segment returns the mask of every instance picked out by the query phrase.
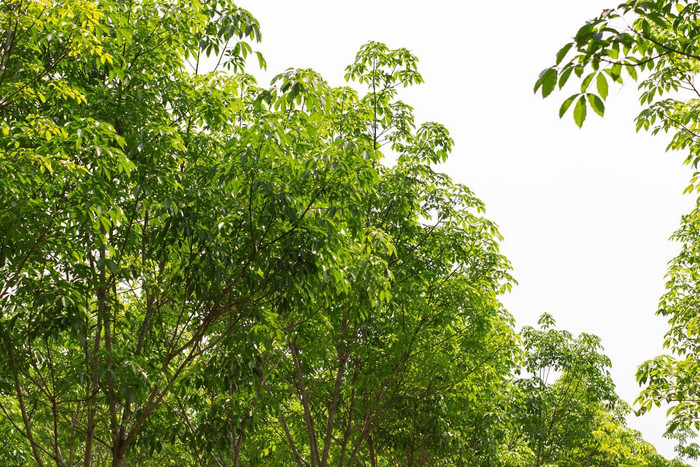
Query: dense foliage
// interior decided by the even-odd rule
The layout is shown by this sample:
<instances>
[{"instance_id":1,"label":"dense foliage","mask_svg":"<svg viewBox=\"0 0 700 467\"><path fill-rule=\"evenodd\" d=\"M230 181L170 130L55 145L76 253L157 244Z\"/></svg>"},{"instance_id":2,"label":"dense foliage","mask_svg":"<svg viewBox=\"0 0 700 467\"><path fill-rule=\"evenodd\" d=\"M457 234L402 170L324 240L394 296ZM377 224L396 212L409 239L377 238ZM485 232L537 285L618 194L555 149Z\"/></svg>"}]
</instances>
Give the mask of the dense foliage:
<instances>
[{"instance_id":1,"label":"dense foliage","mask_svg":"<svg viewBox=\"0 0 700 467\"><path fill-rule=\"evenodd\" d=\"M362 47L346 75L355 87L332 87L312 70L289 69L263 89L245 70L247 57L265 60L251 48L261 33L254 16L227 0L201 2L46 0L11 0L0 4L0 423L2 465L481 465L543 465L568 459L568 465L622 465L670 465L624 424L622 402L617 401L597 339L554 331L552 318L544 317L541 330L525 329L521 341L497 296L512 286L508 262L499 252L497 227L483 217L483 205L472 192L432 168L447 158L453 143L446 129L438 123L415 124L411 107L396 98L399 88L422 82L412 53L373 42ZM397 157L394 164L382 163L387 147ZM540 375L547 367L561 374L547 381Z\"/></svg>"}]
</instances>

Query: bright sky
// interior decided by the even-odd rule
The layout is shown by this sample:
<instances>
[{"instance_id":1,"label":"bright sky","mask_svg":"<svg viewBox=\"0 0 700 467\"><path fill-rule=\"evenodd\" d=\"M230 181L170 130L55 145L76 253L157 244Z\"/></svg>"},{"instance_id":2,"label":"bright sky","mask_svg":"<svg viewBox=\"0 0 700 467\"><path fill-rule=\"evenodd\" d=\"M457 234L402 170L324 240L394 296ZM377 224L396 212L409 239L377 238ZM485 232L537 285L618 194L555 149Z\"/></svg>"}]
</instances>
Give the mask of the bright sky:
<instances>
[{"instance_id":1,"label":"bright sky","mask_svg":"<svg viewBox=\"0 0 700 467\"><path fill-rule=\"evenodd\" d=\"M580 131L569 115L559 121L558 106L573 91L555 94L545 101L531 92L539 71L552 64L556 51L590 18L619 0L502 0L498 2L389 0L340 2L329 0L261 0L239 4L253 13L261 23L264 42L257 48L265 54L269 70L260 84L289 67L314 68L333 85L343 85L343 71L361 45L370 40L385 42L391 48L406 47L419 57L425 84L401 93L400 97L415 108L416 122L437 121L447 126L456 142L451 159L443 168L452 178L469 186L486 204L488 218L496 222L506 239L501 249L512 262L519 285L503 301L520 326L534 325L542 312L553 314L560 329L597 334L602 338L619 394L631 404L639 392L634 375L639 362L664 352L661 346L667 323L654 315L659 296L663 293L666 264L679 249L667 240L678 226L681 214L691 211L695 198L682 194L692 171L681 163L685 155L664 152L669 137L635 133L633 120L638 112L636 85L611 89L604 120L592 115ZM628 421L665 455L673 458L673 443L661 438L665 424L664 409Z\"/></svg>"}]
</instances>

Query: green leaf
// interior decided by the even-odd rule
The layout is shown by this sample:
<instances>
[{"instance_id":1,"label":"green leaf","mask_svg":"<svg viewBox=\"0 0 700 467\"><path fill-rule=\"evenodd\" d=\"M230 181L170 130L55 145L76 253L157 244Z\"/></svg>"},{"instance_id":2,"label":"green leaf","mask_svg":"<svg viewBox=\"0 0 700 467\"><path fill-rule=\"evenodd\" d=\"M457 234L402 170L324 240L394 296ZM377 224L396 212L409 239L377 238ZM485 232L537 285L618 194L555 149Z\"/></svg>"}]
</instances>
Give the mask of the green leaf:
<instances>
[{"instance_id":1,"label":"green leaf","mask_svg":"<svg viewBox=\"0 0 700 467\"><path fill-rule=\"evenodd\" d=\"M574 94L565 100L562 104L559 111L559 116L561 119L573 102L580 94Z\"/></svg>"},{"instance_id":2,"label":"green leaf","mask_svg":"<svg viewBox=\"0 0 700 467\"><path fill-rule=\"evenodd\" d=\"M573 43L568 43L559 50L556 55L556 65L559 65L563 60L573 45Z\"/></svg>"},{"instance_id":3,"label":"green leaf","mask_svg":"<svg viewBox=\"0 0 700 467\"><path fill-rule=\"evenodd\" d=\"M557 70L554 68L549 68L542 73L536 84L534 89L535 93L541 85L542 88L542 96L547 97L554 89L556 85L557 81Z\"/></svg>"},{"instance_id":4,"label":"green leaf","mask_svg":"<svg viewBox=\"0 0 700 467\"><path fill-rule=\"evenodd\" d=\"M595 75L595 72L593 72L589 74L583 79L581 86L581 92L585 92L590 84Z\"/></svg>"},{"instance_id":5,"label":"green leaf","mask_svg":"<svg viewBox=\"0 0 700 467\"><path fill-rule=\"evenodd\" d=\"M586 95L589 103L590 103L591 107L596 113L602 117L604 114L604 104L600 97L594 94L590 93Z\"/></svg>"},{"instance_id":6,"label":"green leaf","mask_svg":"<svg viewBox=\"0 0 700 467\"><path fill-rule=\"evenodd\" d=\"M586 117L586 99L584 95L582 95L576 104L574 109L573 116L575 122L578 127L581 128Z\"/></svg>"},{"instance_id":7,"label":"green leaf","mask_svg":"<svg viewBox=\"0 0 700 467\"><path fill-rule=\"evenodd\" d=\"M560 74L558 85L560 89L565 85L571 75L574 68L572 67L568 67L563 70Z\"/></svg>"},{"instance_id":8,"label":"green leaf","mask_svg":"<svg viewBox=\"0 0 700 467\"><path fill-rule=\"evenodd\" d=\"M586 43L589 39L594 29L593 23L589 23L581 27L575 36L576 45L581 46Z\"/></svg>"},{"instance_id":9,"label":"green leaf","mask_svg":"<svg viewBox=\"0 0 700 467\"><path fill-rule=\"evenodd\" d=\"M619 55L619 51L618 48L609 48L604 51L605 54L613 59L617 59Z\"/></svg>"},{"instance_id":10,"label":"green leaf","mask_svg":"<svg viewBox=\"0 0 700 467\"><path fill-rule=\"evenodd\" d=\"M613 79L613 80L617 82L622 83L621 75L622 71L622 66L620 63L616 63L611 67L610 71L610 75Z\"/></svg>"},{"instance_id":11,"label":"green leaf","mask_svg":"<svg viewBox=\"0 0 700 467\"><path fill-rule=\"evenodd\" d=\"M645 15L645 16L650 19L659 26L663 29L667 29L668 25L665 21L659 14L650 12Z\"/></svg>"},{"instance_id":12,"label":"green leaf","mask_svg":"<svg viewBox=\"0 0 700 467\"><path fill-rule=\"evenodd\" d=\"M265 60L263 55L261 52L257 51L255 51L258 62L260 70L266 70L267 68L266 60Z\"/></svg>"},{"instance_id":13,"label":"green leaf","mask_svg":"<svg viewBox=\"0 0 700 467\"><path fill-rule=\"evenodd\" d=\"M597 90L604 101L607 97L608 95L608 85L607 80L604 74L600 72L597 76L596 80Z\"/></svg>"}]
</instances>

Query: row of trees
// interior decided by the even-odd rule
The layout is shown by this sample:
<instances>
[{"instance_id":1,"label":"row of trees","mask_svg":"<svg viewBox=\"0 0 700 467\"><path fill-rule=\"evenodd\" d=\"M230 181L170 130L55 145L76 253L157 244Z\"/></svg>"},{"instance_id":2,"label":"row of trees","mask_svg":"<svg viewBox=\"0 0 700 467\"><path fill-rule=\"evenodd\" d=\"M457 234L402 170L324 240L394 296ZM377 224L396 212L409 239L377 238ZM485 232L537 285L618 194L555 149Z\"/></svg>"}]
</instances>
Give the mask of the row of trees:
<instances>
[{"instance_id":1,"label":"row of trees","mask_svg":"<svg viewBox=\"0 0 700 467\"><path fill-rule=\"evenodd\" d=\"M397 99L398 88L422 82L413 54L372 42L362 47L346 75L358 87L331 87L313 70L290 69L265 89L244 71L247 57L265 61L250 45L261 38L255 17L227 0L200 2L48 0L10 0L0 4L0 424L2 465L475 465L671 465L623 423L628 407L616 397L598 338L555 330L551 316L518 334L497 296L512 286L508 261L498 252L499 233L472 192L432 168L447 158L453 142L440 123L415 124L411 107ZM395 165L381 163L387 148L397 156Z\"/></svg>"}]
</instances>

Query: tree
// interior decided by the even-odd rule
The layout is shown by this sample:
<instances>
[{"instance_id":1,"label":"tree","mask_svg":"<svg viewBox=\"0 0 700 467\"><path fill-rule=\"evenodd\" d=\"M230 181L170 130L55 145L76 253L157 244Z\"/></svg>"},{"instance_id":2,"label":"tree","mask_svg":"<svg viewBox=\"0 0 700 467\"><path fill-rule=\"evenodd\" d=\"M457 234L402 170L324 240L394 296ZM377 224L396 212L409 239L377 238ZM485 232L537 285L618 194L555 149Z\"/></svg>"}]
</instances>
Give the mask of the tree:
<instances>
[{"instance_id":1,"label":"tree","mask_svg":"<svg viewBox=\"0 0 700 467\"><path fill-rule=\"evenodd\" d=\"M415 58L406 49L391 50L378 42L364 45L347 71L370 88L362 98L349 89L329 90L342 97L342 126L346 135L356 135L366 152L392 144L400 159L393 167L376 166L375 192L350 204L342 197L315 213L333 223L328 229L344 232L341 242L327 252L335 262L284 295L267 316L243 333L249 336L261 330L258 352L245 364L244 350L235 343L238 336L211 354L218 360L222 354L231 366L207 362L193 372L193 385L207 392L204 398L191 392L183 406L197 406L195 421L180 409L192 447L203 446L225 465L231 439L236 439L232 464L261 462L260 452L266 462L354 465L360 462L413 464L448 456L455 443L448 432L459 434L477 418L450 417L450 425L431 426L434 438L427 437L427 424L434 423L441 400L476 400L477 384L494 388L507 382L516 346L510 317L497 302L497 294L510 284L507 261L498 253L496 227L479 215L484 207L468 189L433 171L429 164L445 159L452 143L444 127L430 122L415 129L410 107L395 99L396 87L420 81ZM282 88L300 72L281 74ZM252 390L230 390L250 381ZM333 213L338 210L350 211L351 219ZM295 106L289 115L309 112ZM254 367L254 380L245 374ZM211 437L211 432L228 435Z\"/></svg>"},{"instance_id":2,"label":"tree","mask_svg":"<svg viewBox=\"0 0 700 467\"><path fill-rule=\"evenodd\" d=\"M596 466L657 466L686 465L679 461L669 461L658 455L653 447L642 440L640 433L627 427L624 419L630 408L617 396L609 373L610 361L603 353L599 337L584 333L575 338L567 331L555 329L554 319L546 313L538 321L539 329L525 326L521 332L525 354L523 370L524 376L515 381L517 402L513 415L515 425L510 443L511 451L521 437L530 450L523 463L531 465Z\"/></svg>"},{"instance_id":3,"label":"tree","mask_svg":"<svg viewBox=\"0 0 700 467\"><path fill-rule=\"evenodd\" d=\"M188 6L147 2L78 2L16 2L3 3L2 104L3 108L2 155L2 251L3 283L0 298L2 305L3 414L14 429L28 440L35 463L73 464L81 457L86 465L105 456L122 466L127 451L190 361L216 340L208 332L220 315L262 299L263 287L256 283L248 296L234 289L255 262L249 250L256 248L248 238L234 245L226 232L230 213L212 208L237 192L231 182L212 184L212 168L221 169L231 120L244 103L247 81L241 77L185 72L184 59L220 51L224 64L236 69L249 46L240 39L260 37L257 24L247 12L226 1ZM231 49L224 46L230 39L238 44Z\"/></svg>"},{"instance_id":4,"label":"tree","mask_svg":"<svg viewBox=\"0 0 700 467\"><path fill-rule=\"evenodd\" d=\"M453 143L443 126L429 122L416 128L410 107L395 99L396 87L421 82L411 53L370 42L347 74L372 88L364 97L350 88L332 88L312 70L287 70L266 90L242 70L261 31L251 14L226 0L178 5L147 0L128 2L38 2L19 0L0 5L3 44L0 65L0 188L1 269L0 302L0 428L18 447L5 456L13 462L73 464L238 464L242 462L355 463L360 457L376 463L395 446L402 457L420 440L420 427L415 427L407 444L397 444L387 426L411 415L399 409L434 410L428 400L476 398L475 381L483 377L493 388L506 379L512 364L512 320L495 298L510 282L507 262L498 252L499 233L481 214L483 207L471 192L430 168L445 159ZM419 447L424 456L444 455L443 430ZM393 169L381 164L384 143L400 155Z\"/></svg>"},{"instance_id":5,"label":"tree","mask_svg":"<svg viewBox=\"0 0 700 467\"><path fill-rule=\"evenodd\" d=\"M533 461L536 466L558 463L571 458L571 451L592 433L594 421L598 411L613 408L618 402L608 370L610 363L609 359L600 353L601 347L598 337L583 333L576 339L568 332L554 329L554 319L545 313L539 320L540 330L525 326L522 331L525 354L524 371L530 377L520 379L517 383L523 393L523 406L525 410L522 416L523 433L534 455Z\"/></svg>"},{"instance_id":6,"label":"tree","mask_svg":"<svg viewBox=\"0 0 700 467\"><path fill-rule=\"evenodd\" d=\"M578 127L583 124L589 107L602 116L610 82L623 83L630 80L639 81L641 111L636 120L637 130L646 129L655 134L662 131L673 134L668 149L687 151L686 163L696 169L700 159L700 141L698 131L700 94L695 83L695 77L700 69L700 44L697 39L699 5L695 2L672 0L627 1L615 8L606 10L579 29L572 41L559 50L554 66L543 71L535 86L545 98L557 87L562 88L573 74L581 80L580 91L565 100L560 109L560 117L573 105L573 116ZM658 314L668 317L671 328L666 336L665 345L672 353L646 362L639 368L637 379L644 388L638 400L640 414L663 402L670 403L668 433L672 434L678 430L696 430L700 425L700 406L694 396L700 377L696 364L698 357L695 334L694 287L697 268L694 261L696 212L685 217L675 238L684 242L683 252L671 262L668 275L667 292L661 300ZM698 171L692 177L686 192L698 191Z\"/></svg>"},{"instance_id":7,"label":"tree","mask_svg":"<svg viewBox=\"0 0 700 467\"><path fill-rule=\"evenodd\" d=\"M662 402L670 404L669 413L668 433L682 435L679 440L696 437L700 422L700 406L696 397L700 382L700 369L698 365L698 355L700 340L697 329L698 315L698 295L699 287L697 258L700 245L700 223L699 212L697 208L683 218L680 229L674 234L673 239L682 243L682 249L678 256L671 261L667 275L666 293L661 297L658 313L669 320L670 328L666 335L664 346L671 349L675 356L663 355L642 363L637 372L638 381L645 386L638 399L641 414L647 411L654 405L659 406ZM681 442L676 450L697 460L697 445L684 446Z\"/></svg>"},{"instance_id":8,"label":"tree","mask_svg":"<svg viewBox=\"0 0 700 467\"><path fill-rule=\"evenodd\" d=\"M221 342L233 329L256 320L290 288L321 269L324 251L331 251L342 237L324 217L308 214L328 206L333 198L359 197L375 177L376 152L341 150L350 139L329 141L332 121L308 122L314 113L287 118L293 101L318 104L325 97L318 88L302 97L303 79L273 95L256 88L251 78L239 71L251 49L245 39L259 39L259 27L249 13L226 1L179 5L151 2L61 3L19 2L3 4L3 74L2 189L2 268L2 408L5 421L27 439L35 463L73 464L81 457L86 465L106 457L115 465L123 465L129 448L152 453L161 449L160 434L150 421L162 416L165 401L191 365ZM211 55L236 74L200 71L206 55Z\"/></svg>"}]
</instances>

